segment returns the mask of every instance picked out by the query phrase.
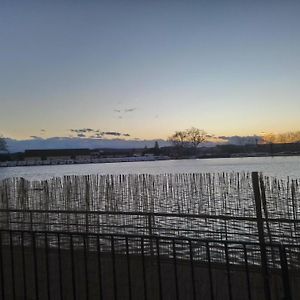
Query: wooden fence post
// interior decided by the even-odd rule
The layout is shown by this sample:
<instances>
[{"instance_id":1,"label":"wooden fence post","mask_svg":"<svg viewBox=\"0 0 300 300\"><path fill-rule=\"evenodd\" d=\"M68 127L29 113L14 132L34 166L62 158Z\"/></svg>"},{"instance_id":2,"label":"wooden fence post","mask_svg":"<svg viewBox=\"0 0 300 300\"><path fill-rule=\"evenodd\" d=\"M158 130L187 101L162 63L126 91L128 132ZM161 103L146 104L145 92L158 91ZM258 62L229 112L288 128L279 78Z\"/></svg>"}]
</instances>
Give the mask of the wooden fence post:
<instances>
[{"instance_id":1,"label":"wooden fence post","mask_svg":"<svg viewBox=\"0 0 300 300\"><path fill-rule=\"evenodd\" d=\"M267 300L271 300L271 296L269 278L267 262L267 257L265 241L264 236L264 227L262 215L261 195L260 190L259 177L258 172L252 172L252 180L255 203L256 212L257 224L259 239L260 248L261 260L262 272L264 283L264 289L265 299Z\"/></svg>"}]
</instances>

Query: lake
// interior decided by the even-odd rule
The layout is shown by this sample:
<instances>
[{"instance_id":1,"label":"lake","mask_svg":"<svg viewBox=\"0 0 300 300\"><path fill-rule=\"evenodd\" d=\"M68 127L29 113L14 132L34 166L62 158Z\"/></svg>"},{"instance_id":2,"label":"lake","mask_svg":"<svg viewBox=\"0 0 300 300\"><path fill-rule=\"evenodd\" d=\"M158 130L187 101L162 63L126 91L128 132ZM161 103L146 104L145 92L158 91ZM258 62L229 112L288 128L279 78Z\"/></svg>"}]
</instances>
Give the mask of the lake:
<instances>
[{"instance_id":1,"label":"lake","mask_svg":"<svg viewBox=\"0 0 300 300\"><path fill-rule=\"evenodd\" d=\"M35 180L48 179L54 177L61 177L67 175L107 174L139 174L143 173L148 174L179 173L207 173L230 172L257 171L262 172L266 175L282 178L287 178L288 176L292 178L300 178L300 156L286 157L258 157L236 158L200 159L173 160L161 161L111 163L95 164L54 165L50 166L13 167L8 167L0 168L0 179L12 177L22 177L31 180Z\"/></svg>"}]
</instances>

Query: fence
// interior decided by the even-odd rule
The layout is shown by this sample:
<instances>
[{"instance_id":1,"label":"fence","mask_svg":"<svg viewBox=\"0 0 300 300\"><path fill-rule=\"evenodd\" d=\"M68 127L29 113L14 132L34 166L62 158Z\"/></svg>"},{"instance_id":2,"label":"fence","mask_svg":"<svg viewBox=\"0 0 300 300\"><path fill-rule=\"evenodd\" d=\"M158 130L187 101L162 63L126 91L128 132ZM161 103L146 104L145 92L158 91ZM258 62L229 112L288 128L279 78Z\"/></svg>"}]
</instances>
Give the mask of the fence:
<instances>
[{"instance_id":1,"label":"fence","mask_svg":"<svg viewBox=\"0 0 300 300\"><path fill-rule=\"evenodd\" d=\"M297 299L300 294L300 252L299 237L300 189L297 180L278 181L253 173L249 174L191 174L151 176L96 176L70 177L40 182L28 182L21 179L13 179L0 182L0 282L2 299L180 299L259 299Z\"/></svg>"},{"instance_id":2,"label":"fence","mask_svg":"<svg viewBox=\"0 0 300 300\"><path fill-rule=\"evenodd\" d=\"M232 240L255 242L259 241L259 235L257 223L257 217L238 217L226 215L192 214L159 213L143 212L129 212L97 211L33 210L0 209L0 228L10 230L19 230L76 232L106 234L131 234L150 235L174 237L179 237L215 239L223 241ZM283 218L269 218L261 217L264 224L265 239L270 242L293 244L298 244L300 240L300 219L296 220L292 220Z\"/></svg>"},{"instance_id":3,"label":"fence","mask_svg":"<svg viewBox=\"0 0 300 300\"><path fill-rule=\"evenodd\" d=\"M299 247L292 245L266 244L267 258L274 257L276 262L268 260L267 271L267 283L264 279L261 264L257 264L257 259L260 255L260 248L258 243L249 243L150 236L111 234L97 234L0 230L0 269L1 299L138 299L239 299L296 299L300 292L300 272L293 267L290 258L296 251L299 255ZM236 263L235 258L238 252L243 258L242 262Z\"/></svg>"},{"instance_id":4,"label":"fence","mask_svg":"<svg viewBox=\"0 0 300 300\"><path fill-rule=\"evenodd\" d=\"M199 174L125 175L106 175L68 176L40 181L28 181L21 178L11 178L0 181L0 208L4 209L43 210L69 210L106 211L155 212L163 213L194 214L228 215L233 216L256 217L252 178L252 174L246 173L203 174ZM300 182L296 179L281 180L260 175L260 183L266 203L266 209L270 218L277 218L298 219L300 214Z\"/></svg>"},{"instance_id":5,"label":"fence","mask_svg":"<svg viewBox=\"0 0 300 300\"><path fill-rule=\"evenodd\" d=\"M0 227L6 229L30 229L78 231L100 233L141 233L171 236L182 236L194 238L233 239L248 241L258 241L257 215L260 210L266 239L270 242L277 242L298 244L300 236L299 224L300 206L300 185L297 180L278 180L256 175L256 181L254 186L254 175L246 173L233 173L231 174L211 174L147 175L93 176L85 176L57 178L48 181L34 182L29 182L22 179L11 179L0 182Z\"/></svg>"}]
</instances>

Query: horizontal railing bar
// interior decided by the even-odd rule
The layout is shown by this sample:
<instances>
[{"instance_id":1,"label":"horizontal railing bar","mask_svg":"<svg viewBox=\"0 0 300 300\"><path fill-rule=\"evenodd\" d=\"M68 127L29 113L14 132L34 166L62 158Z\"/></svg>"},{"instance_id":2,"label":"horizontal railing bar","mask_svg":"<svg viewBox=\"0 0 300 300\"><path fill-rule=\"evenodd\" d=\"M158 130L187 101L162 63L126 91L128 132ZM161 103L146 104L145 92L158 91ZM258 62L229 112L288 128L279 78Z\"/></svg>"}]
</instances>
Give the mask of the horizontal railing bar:
<instances>
[{"instance_id":1,"label":"horizontal railing bar","mask_svg":"<svg viewBox=\"0 0 300 300\"><path fill-rule=\"evenodd\" d=\"M85 214L100 215L116 215L139 216L143 216L150 217L148 216L161 217L179 218L204 219L216 219L234 221L244 221L257 222L257 218L255 217L234 216L224 215L199 214L189 214L169 213L159 212L161 213L153 212L140 212L118 211L120 212L114 211L98 211L76 210L41 210L37 209L33 210L23 209L0 209L0 213L29 213L35 214L39 213L44 214L82 214L87 215ZM273 222L279 222L283 223L296 224L294 223L300 224L300 219L275 218L263 218L264 221Z\"/></svg>"},{"instance_id":2,"label":"horizontal railing bar","mask_svg":"<svg viewBox=\"0 0 300 300\"><path fill-rule=\"evenodd\" d=\"M90 228L88 229L98 228L98 224L73 223L57 223L27 222L20 222L10 221L9 224L12 225L16 225L39 226L43 227L54 226L64 226L66 227L71 226L82 227L83 229ZM181 228L163 227L157 227L153 226L151 230L156 230L172 232L172 231L177 232L185 232L199 234L204 234L202 233L211 234L216 234L225 235L226 232L220 231L201 230L197 230ZM143 226L121 225L116 225L100 224L101 229L112 229L116 228L129 229L142 229L149 230L149 226ZM234 232L228 232L227 231L227 235L239 235L244 236L255 237L254 233L241 233L232 231ZM276 235L276 234L271 237L282 237L282 235ZM6 225L8 224L4 222L0 222L0 224ZM56 231L50 231L53 232L58 232Z\"/></svg>"},{"instance_id":3,"label":"horizontal railing bar","mask_svg":"<svg viewBox=\"0 0 300 300\"><path fill-rule=\"evenodd\" d=\"M39 231L26 230L4 229L0 229L0 232L13 233L18 233L20 234L25 233L37 235L41 235L46 234L50 236L53 235L62 235L69 236L67 235L78 236L82 236L105 237L110 238L112 237L117 238L148 239L152 239L157 240L155 239L164 240L193 242L204 243L215 243L237 245L250 245L259 246L259 242L243 241L227 240L205 239L200 238L178 237L172 237L152 235L123 234L111 233L98 233L82 232L78 232L54 231L56 232L50 231L45 231L37 230ZM270 243L266 241L265 245L269 247L279 247L283 246L285 247L300 248L300 244L286 244L275 242Z\"/></svg>"}]
</instances>

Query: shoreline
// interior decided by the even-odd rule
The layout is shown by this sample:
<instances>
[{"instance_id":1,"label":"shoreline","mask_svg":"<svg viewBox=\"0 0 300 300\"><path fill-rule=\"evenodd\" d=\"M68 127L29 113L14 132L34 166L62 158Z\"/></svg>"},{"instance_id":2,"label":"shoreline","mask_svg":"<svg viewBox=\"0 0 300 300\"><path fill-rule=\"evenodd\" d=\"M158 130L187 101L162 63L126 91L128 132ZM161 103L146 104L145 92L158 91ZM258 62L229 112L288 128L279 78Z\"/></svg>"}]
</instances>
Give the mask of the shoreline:
<instances>
[{"instance_id":1,"label":"shoreline","mask_svg":"<svg viewBox=\"0 0 300 300\"><path fill-rule=\"evenodd\" d=\"M69 165L92 164L99 164L129 162L137 162L152 161L171 160L171 158L166 156L158 156L156 157L131 157L109 158L105 158L85 160L68 160L34 161L14 161L4 162L0 163L0 167L6 168L13 167L23 167L42 166L46 166Z\"/></svg>"},{"instance_id":2,"label":"shoreline","mask_svg":"<svg viewBox=\"0 0 300 300\"><path fill-rule=\"evenodd\" d=\"M16 161L0 162L0 168L22 167L45 166L71 165L99 164L131 162L145 162L178 160L209 159L239 158L247 158L251 157L255 158L266 157L291 157L300 156L300 153L285 153L269 154L261 153L257 154L253 153L249 153L247 154L221 155L183 157L156 156L127 157L105 158L85 160L68 160L34 161Z\"/></svg>"}]
</instances>

